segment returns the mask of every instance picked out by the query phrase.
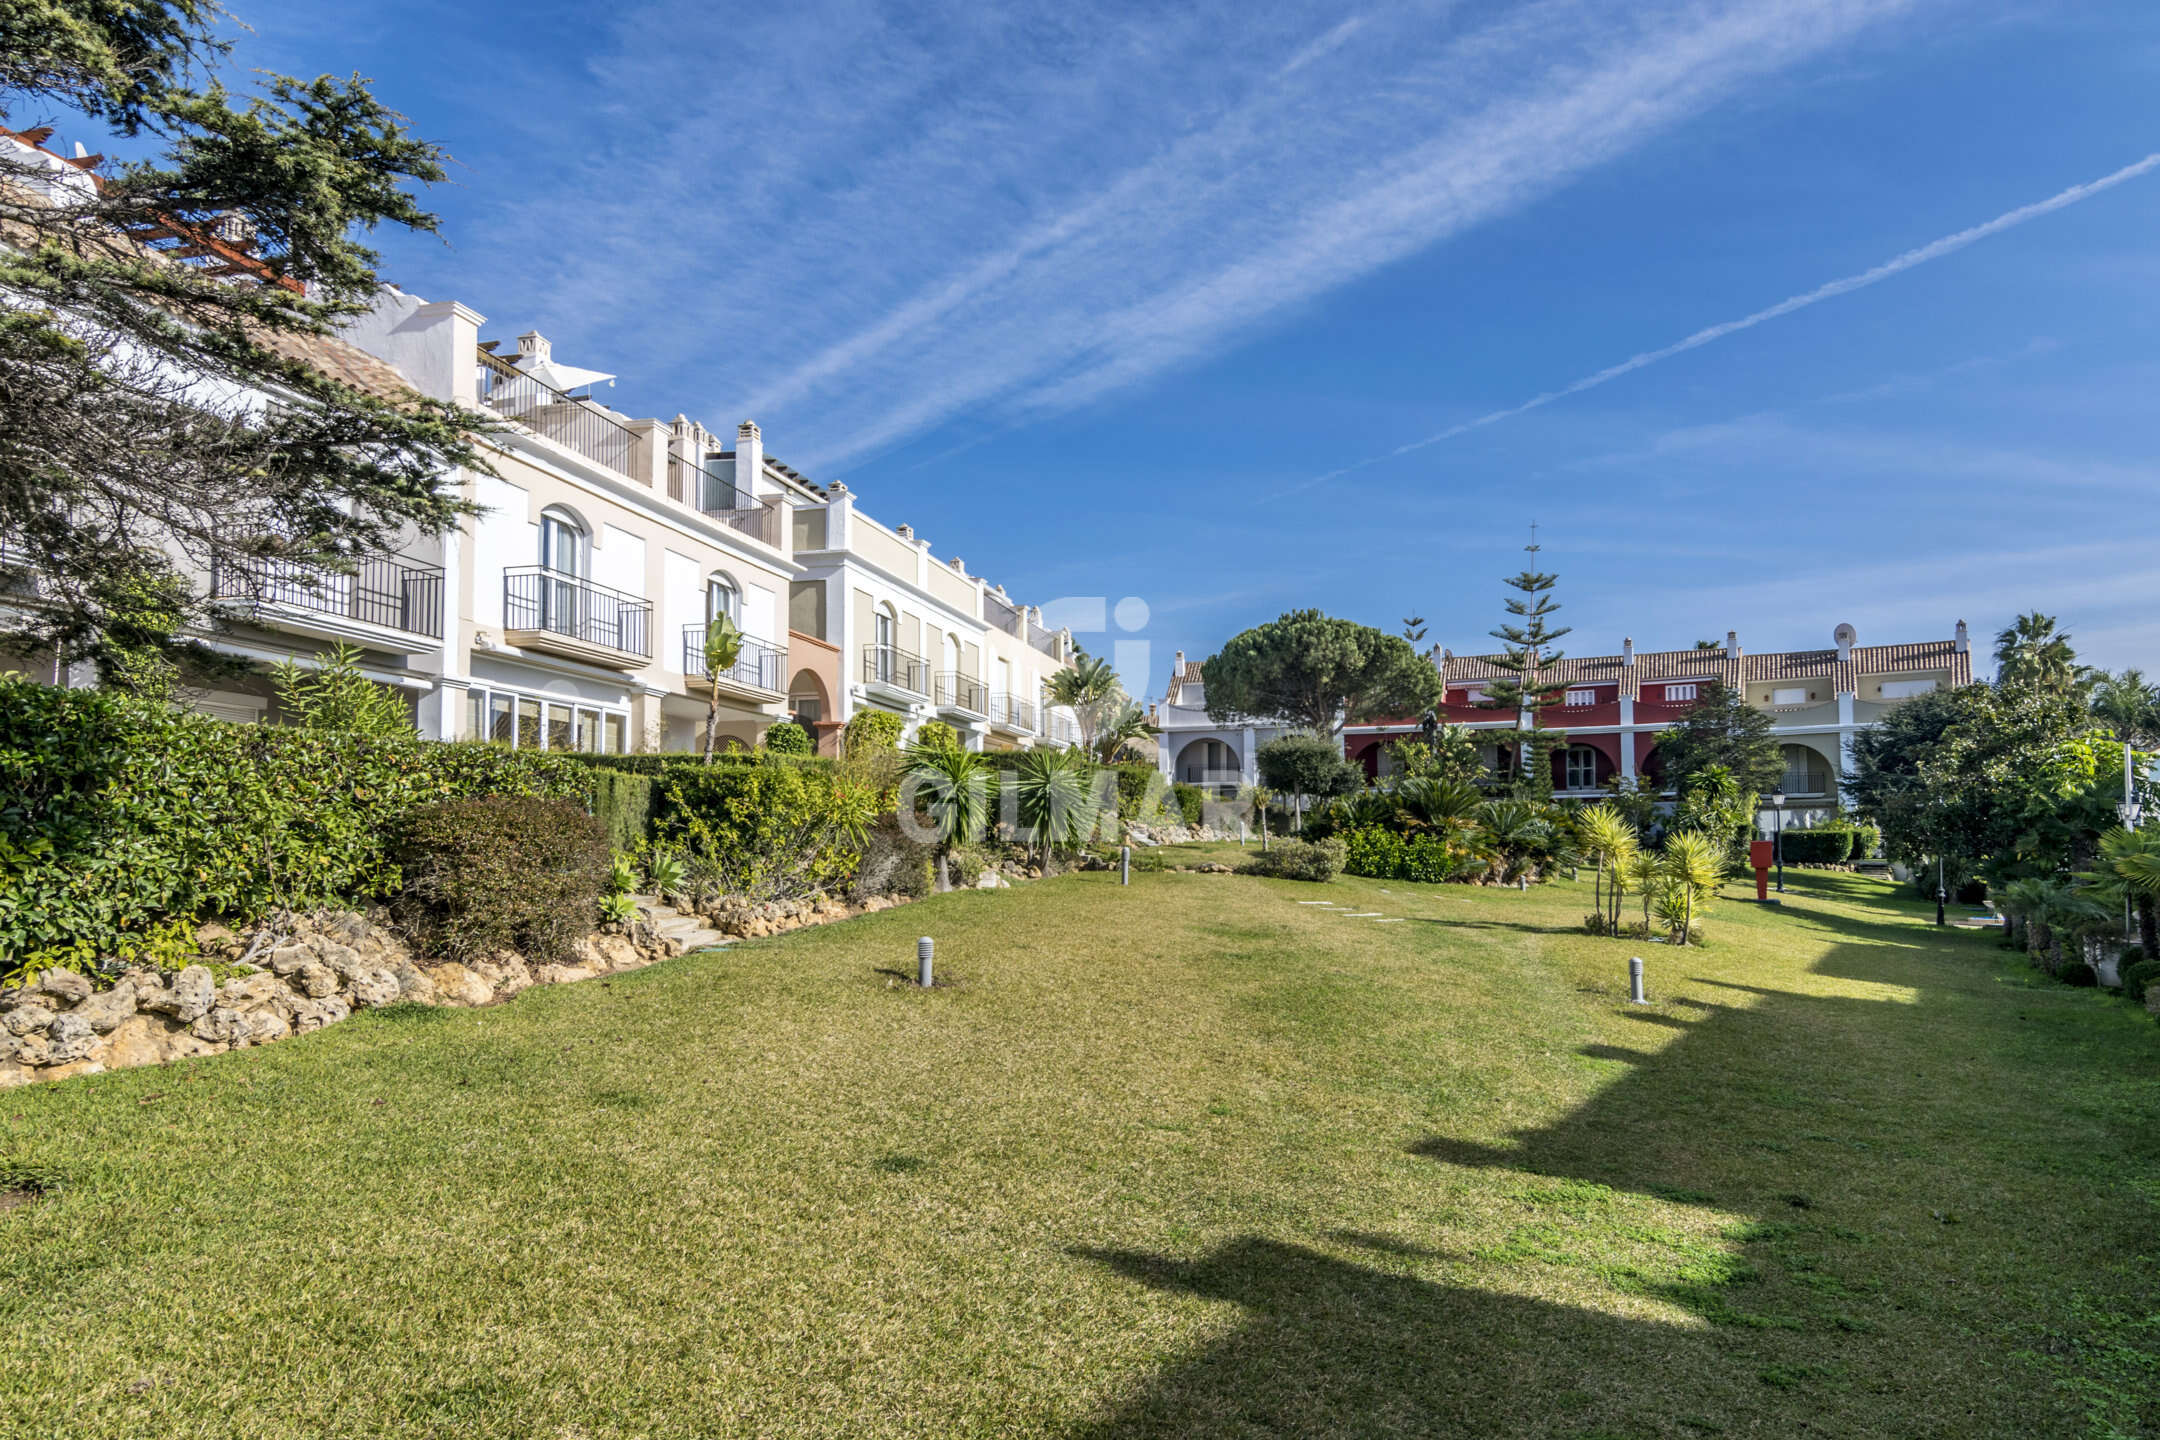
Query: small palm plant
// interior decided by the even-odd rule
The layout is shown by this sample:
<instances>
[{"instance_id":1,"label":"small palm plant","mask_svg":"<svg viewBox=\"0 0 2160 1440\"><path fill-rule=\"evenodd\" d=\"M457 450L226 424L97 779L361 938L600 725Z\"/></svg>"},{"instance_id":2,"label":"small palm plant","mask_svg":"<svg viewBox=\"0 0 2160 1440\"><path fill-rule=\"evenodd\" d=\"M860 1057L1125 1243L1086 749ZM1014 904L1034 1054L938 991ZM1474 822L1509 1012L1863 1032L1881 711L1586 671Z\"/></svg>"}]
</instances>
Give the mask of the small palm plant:
<instances>
[{"instance_id":1,"label":"small palm plant","mask_svg":"<svg viewBox=\"0 0 2160 1440\"><path fill-rule=\"evenodd\" d=\"M2132 830L2117 828L2100 836L2097 872L2111 877L2120 891L2127 894L2135 910L2141 951L2144 960L2160 960L2160 933L2156 933L2156 897L2160 897L2160 830Z\"/></svg>"},{"instance_id":2,"label":"small palm plant","mask_svg":"<svg viewBox=\"0 0 2160 1440\"><path fill-rule=\"evenodd\" d=\"M981 839L991 817L993 805L989 772L979 755L963 749L930 746L913 748L908 757L908 786L933 827L936 838L937 889L941 892L951 889L951 856L956 849Z\"/></svg>"},{"instance_id":3,"label":"small palm plant","mask_svg":"<svg viewBox=\"0 0 2160 1440\"><path fill-rule=\"evenodd\" d=\"M1657 851L1639 847L1622 862L1620 881L1641 899L1643 913L1642 934L1645 939L1650 938L1652 910L1659 896L1668 886L1662 857Z\"/></svg>"},{"instance_id":4,"label":"small palm plant","mask_svg":"<svg viewBox=\"0 0 2160 1440\"><path fill-rule=\"evenodd\" d=\"M704 760L709 766L714 758L722 701L720 687L721 677L734 668L741 658L746 636L726 614L715 614L706 628L702 649L709 694L709 701L704 738Z\"/></svg>"},{"instance_id":5,"label":"small palm plant","mask_svg":"<svg viewBox=\"0 0 2160 1440\"><path fill-rule=\"evenodd\" d=\"M1090 778L1091 768L1082 756L1072 752L1038 748L1023 753L1015 766L1013 781L1016 817L1021 834L1048 854L1079 845L1094 828L1097 814Z\"/></svg>"},{"instance_id":6,"label":"small palm plant","mask_svg":"<svg viewBox=\"0 0 2160 1440\"><path fill-rule=\"evenodd\" d=\"M1595 886L1601 928L1607 935L1617 931L1619 887L1623 863L1639 846L1637 834L1632 824L1609 804L1600 803L1586 808L1577 818L1577 826L1583 847L1596 865Z\"/></svg>"},{"instance_id":7,"label":"small palm plant","mask_svg":"<svg viewBox=\"0 0 2160 1440\"><path fill-rule=\"evenodd\" d=\"M1247 785L1240 788L1238 795L1239 802L1249 807L1255 825L1259 832L1262 851L1267 852L1269 848L1268 812L1274 797L1270 791L1260 785Z\"/></svg>"},{"instance_id":8,"label":"small palm plant","mask_svg":"<svg viewBox=\"0 0 2160 1440\"><path fill-rule=\"evenodd\" d=\"M1677 908L1676 944L1687 945L1692 937L1695 913L1712 899L1726 872L1726 857L1723 846L1713 837L1699 830L1681 830L1668 837L1664 848L1662 865L1672 902Z\"/></svg>"}]
</instances>

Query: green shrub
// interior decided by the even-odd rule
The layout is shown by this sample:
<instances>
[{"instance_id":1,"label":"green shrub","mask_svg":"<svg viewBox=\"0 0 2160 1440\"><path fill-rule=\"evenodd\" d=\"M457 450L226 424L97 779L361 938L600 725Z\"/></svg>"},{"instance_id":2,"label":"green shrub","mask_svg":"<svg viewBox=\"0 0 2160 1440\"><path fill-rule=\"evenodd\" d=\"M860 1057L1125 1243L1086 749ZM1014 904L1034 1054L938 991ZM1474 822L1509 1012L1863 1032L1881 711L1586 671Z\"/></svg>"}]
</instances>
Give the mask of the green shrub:
<instances>
[{"instance_id":1,"label":"green shrub","mask_svg":"<svg viewBox=\"0 0 2160 1440\"><path fill-rule=\"evenodd\" d=\"M632 852L646 842L650 836L655 804L654 782L650 777L616 770L595 769L585 778L593 813L605 827L611 848Z\"/></svg>"},{"instance_id":2,"label":"green shrub","mask_svg":"<svg viewBox=\"0 0 2160 1440\"><path fill-rule=\"evenodd\" d=\"M2077 961L2066 966L2060 978L2067 985L2079 988L2091 988L2098 985L2097 973L2091 965L2082 961Z\"/></svg>"},{"instance_id":3,"label":"green shrub","mask_svg":"<svg viewBox=\"0 0 2160 1440\"><path fill-rule=\"evenodd\" d=\"M857 713L846 725L844 735L846 752L852 754L865 749L895 749L906 725L899 715L879 710L867 709Z\"/></svg>"},{"instance_id":4,"label":"green shrub","mask_svg":"<svg viewBox=\"0 0 2160 1440\"><path fill-rule=\"evenodd\" d=\"M911 743L914 749L929 751L958 751L963 749L958 732L950 724L936 720L925 720L918 725Z\"/></svg>"},{"instance_id":5,"label":"green shrub","mask_svg":"<svg viewBox=\"0 0 2160 1440\"><path fill-rule=\"evenodd\" d=\"M709 766L702 755L687 753L616 755L565 752L555 757L579 766L659 778L685 770L753 766L770 762L791 764L814 770L832 771L838 767L833 758L812 754L796 755L766 750L721 751L714 755Z\"/></svg>"},{"instance_id":6,"label":"green shrub","mask_svg":"<svg viewBox=\"0 0 2160 1440\"><path fill-rule=\"evenodd\" d=\"M1851 832L1841 829L1794 830L1785 831L1779 842L1783 860L1789 864L1829 864L1846 862L1851 856L1853 840Z\"/></svg>"},{"instance_id":7,"label":"green shrub","mask_svg":"<svg viewBox=\"0 0 2160 1440\"><path fill-rule=\"evenodd\" d=\"M2140 960L2119 967L2124 997L2135 1003L2142 1004L2149 987L2160 981L2160 960L2149 961Z\"/></svg>"},{"instance_id":8,"label":"green shrub","mask_svg":"<svg viewBox=\"0 0 2160 1440\"><path fill-rule=\"evenodd\" d=\"M654 823L658 843L682 856L690 888L704 900L733 895L759 901L800 898L834 887L853 874L861 853L862 837L876 807L877 793L841 774L778 762L746 766L683 767L666 773Z\"/></svg>"},{"instance_id":9,"label":"green shrub","mask_svg":"<svg viewBox=\"0 0 2160 1440\"><path fill-rule=\"evenodd\" d=\"M782 721L771 726L765 733L763 744L768 753L779 755L809 755L814 748L809 734L803 727L790 721Z\"/></svg>"},{"instance_id":10,"label":"green shrub","mask_svg":"<svg viewBox=\"0 0 2160 1440\"><path fill-rule=\"evenodd\" d=\"M500 796L458 800L422 807L405 817L396 846L405 884L394 905L401 922L425 952L455 960L477 959L499 949L511 949L539 964L568 961L576 942L592 929L609 878L611 857L604 826L574 803L547 798Z\"/></svg>"},{"instance_id":11,"label":"green shrub","mask_svg":"<svg viewBox=\"0 0 2160 1440\"><path fill-rule=\"evenodd\" d=\"M858 864L852 879L852 895L860 901L877 895L900 894L919 899L933 890L934 847L914 839L903 829L896 815L886 814L865 830Z\"/></svg>"},{"instance_id":12,"label":"green shrub","mask_svg":"<svg viewBox=\"0 0 2160 1440\"><path fill-rule=\"evenodd\" d=\"M62 690L7 676L0 679L0 974L50 952L107 957L163 922L211 915L250 919L280 905L301 908L390 896L400 885L393 843L400 822L417 807L473 794L586 796L592 773L571 758L473 743L455 744L226 723L103 691Z\"/></svg>"},{"instance_id":13,"label":"green shrub","mask_svg":"<svg viewBox=\"0 0 2160 1440\"><path fill-rule=\"evenodd\" d=\"M1871 827L1857 828L1851 833L1851 845L1848 856L1850 860L1857 861L1869 858L1872 852L1877 839L1877 832Z\"/></svg>"},{"instance_id":14,"label":"green shrub","mask_svg":"<svg viewBox=\"0 0 2160 1440\"><path fill-rule=\"evenodd\" d=\"M1444 841L1431 834L1404 834L1374 825L1350 831L1340 841L1344 848L1344 869L1349 873L1370 878L1440 883L1454 879L1470 862L1465 854L1450 849Z\"/></svg>"},{"instance_id":15,"label":"green shrub","mask_svg":"<svg viewBox=\"0 0 2160 1440\"><path fill-rule=\"evenodd\" d=\"M1287 841L1274 845L1270 850L1252 855L1237 867L1238 873L1285 879L1318 882L1331 881L1344 868L1346 845L1339 836L1315 842Z\"/></svg>"},{"instance_id":16,"label":"green shrub","mask_svg":"<svg viewBox=\"0 0 2160 1440\"><path fill-rule=\"evenodd\" d=\"M1173 784L1172 789L1178 814L1187 826L1196 826L1203 823L1206 792L1200 787L1180 782Z\"/></svg>"}]
</instances>

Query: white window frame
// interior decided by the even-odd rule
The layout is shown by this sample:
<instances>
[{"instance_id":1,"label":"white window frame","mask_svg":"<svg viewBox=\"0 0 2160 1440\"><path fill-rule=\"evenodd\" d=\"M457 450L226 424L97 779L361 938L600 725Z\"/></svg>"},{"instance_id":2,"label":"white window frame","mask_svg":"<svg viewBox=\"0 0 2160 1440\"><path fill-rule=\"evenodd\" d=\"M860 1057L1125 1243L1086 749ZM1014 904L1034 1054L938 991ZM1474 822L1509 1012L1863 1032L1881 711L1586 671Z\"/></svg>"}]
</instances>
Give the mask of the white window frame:
<instances>
[{"instance_id":1,"label":"white window frame","mask_svg":"<svg viewBox=\"0 0 2160 1440\"><path fill-rule=\"evenodd\" d=\"M1598 753L1594 747L1578 744L1569 746L1563 755L1563 773L1564 789L1570 791L1597 789L1597 761ZM1586 783L1578 783L1577 771L1578 759L1587 766L1588 776Z\"/></svg>"},{"instance_id":2,"label":"white window frame","mask_svg":"<svg viewBox=\"0 0 2160 1440\"><path fill-rule=\"evenodd\" d=\"M1877 686L1880 697L1885 700L1907 699L1922 694L1932 693L1939 688L1939 682L1931 678L1883 681Z\"/></svg>"},{"instance_id":3,"label":"white window frame","mask_svg":"<svg viewBox=\"0 0 2160 1440\"><path fill-rule=\"evenodd\" d=\"M532 748L549 751L548 732L549 706L569 710L573 750L585 753L629 753L632 730L629 708L575 698L533 693L492 686L473 685L467 689L466 713L469 722L476 712L480 723L466 739L485 743L502 744L511 749ZM496 742L491 733L495 702L509 701L509 739ZM518 739L522 721L528 713L537 713L538 746L524 747ZM577 747L576 740L580 727L580 711L591 717L589 730L595 742L591 748ZM622 750L606 749L610 718L618 720Z\"/></svg>"},{"instance_id":4,"label":"white window frame","mask_svg":"<svg viewBox=\"0 0 2160 1440\"><path fill-rule=\"evenodd\" d=\"M1595 689L1571 689L1566 692L1565 705L1571 707L1583 707L1597 704L1597 695Z\"/></svg>"},{"instance_id":5,"label":"white window frame","mask_svg":"<svg viewBox=\"0 0 2160 1440\"><path fill-rule=\"evenodd\" d=\"M1774 705L1800 705L1808 703L1809 693L1805 687L1785 687L1773 689L1769 702Z\"/></svg>"},{"instance_id":6,"label":"white window frame","mask_svg":"<svg viewBox=\"0 0 2160 1440\"><path fill-rule=\"evenodd\" d=\"M1693 702L1699 699L1700 682L1668 682L1664 686L1663 698L1665 703Z\"/></svg>"}]
</instances>

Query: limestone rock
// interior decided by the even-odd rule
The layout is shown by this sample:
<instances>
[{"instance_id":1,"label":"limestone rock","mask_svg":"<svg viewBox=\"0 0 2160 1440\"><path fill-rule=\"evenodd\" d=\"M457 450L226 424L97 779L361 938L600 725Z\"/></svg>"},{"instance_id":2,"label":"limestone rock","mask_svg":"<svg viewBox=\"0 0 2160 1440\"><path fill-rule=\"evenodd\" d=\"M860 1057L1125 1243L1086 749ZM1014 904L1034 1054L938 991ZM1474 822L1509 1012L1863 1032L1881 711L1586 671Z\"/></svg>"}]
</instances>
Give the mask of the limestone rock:
<instances>
[{"instance_id":1,"label":"limestone rock","mask_svg":"<svg viewBox=\"0 0 2160 1440\"><path fill-rule=\"evenodd\" d=\"M370 1008L389 1004L400 998L401 988L395 976L387 969L373 968L363 970L351 978L347 989L351 1002L355 1008Z\"/></svg>"},{"instance_id":2,"label":"limestone rock","mask_svg":"<svg viewBox=\"0 0 2160 1440\"><path fill-rule=\"evenodd\" d=\"M326 939L315 946L317 957L341 977L350 980L369 966L360 954L350 946Z\"/></svg>"},{"instance_id":3,"label":"limestone rock","mask_svg":"<svg viewBox=\"0 0 2160 1440\"><path fill-rule=\"evenodd\" d=\"M590 979L598 972L584 966L569 966L548 964L540 966L533 973L536 984L565 984Z\"/></svg>"},{"instance_id":4,"label":"limestone rock","mask_svg":"<svg viewBox=\"0 0 2160 1440\"><path fill-rule=\"evenodd\" d=\"M38 1078L36 1072L26 1066L0 1059L0 1090L31 1083Z\"/></svg>"},{"instance_id":5,"label":"limestone rock","mask_svg":"<svg viewBox=\"0 0 2160 1440\"><path fill-rule=\"evenodd\" d=\"M339 976L329 966L311 958L291 973L290 980L306 997L318 998L335 993L339 986Z\"/></svg>"},{"instance_id":6,"label":"limestone rock","mask_svg":"<svg viewBox=\"0 0 2160 1440\"><path fill-rule=\"evenodd\" d=\"M598 933L579 941L576 948L576 967L583 967L590 975L621 968L632 967L642 963L639 949L630 937L620 934Z\"/></svg>"},{"instance_id":7,"label":"limestone rock","mask_svg":"<svg viewBox=\"0 0 2160 1440\"><path fill-rule=\"evenodd\" d=\"M216 991L214 982L209 970L201 965L191 965L183 969L176 978L172 990L174 1018L184 1024L191 1023L208 1013L214 1003Z\"/></svg>"},{"instance_id":8,"label":"limestone rock","mask_svg":"<svg viewBox=\"0 0 2160 1440\"><path fill-rule=\"evenodd\" d=\"M123 978L113 989L95 994L81 1004L71 1013L84 1019L92 1030L100 1034L109 1033L136 1013L136 1000L134 982Z\"/></svg>"},{"instance_id":9,"label":"limestone rock","mask_svg":"<svg viewBox=\"0 0 2160 1440\"><path fill-rule=\"evenodd\" d=\"M55 1012L43 1004L32 1002L25 1002L8 1011L4 1018L0 1018L0 1025L13 1035L22 1036L44 1031L54 1020Z\"/></svg>"},{"instance_id":10,"label":"limestone rock","mask_svg":"<svg viewBox=\"0 0 2160 1440\"><path fill-rule=\"evenodd\" d=\"M192 1024L192 1033L198 1038L208 1041L228 1044L238 1039L242 1032L241 1013L221 1006L210 1010L196 1019Z\"/></svg>"},{"instance_id":11,"label":"limestone rock","mask_svg":"<svg viewBox=\"0 0 2160 1440\"><path fill-rule=\"evenodd\" d=\"M46 1064L50 1060L51 1042L41 1033L22 1034L17 1041L16 1060L23 1065L38 1066Z\"/></svg>"},{"instance_id":12,"label":"limestone rock","mask_svg":"<svg viewBox=\"0 0 2160 1440\"><path fill-rule=\"evenodd\" d=\"M287 1037L291 1032L291 1028L285 1019L270 1007L244 1013L239 1020L239 1029L236 1044L251 1045L267 1044Z\"/></svg>"},{"instance_id":13,"label":"limestone rock","mask_svg":"<svg viewBox=\"0 0 2160 1440\"><path fill-rule=\"evenodd\" d=\"M193 1055L215 1053L223 1047L200 1039L187 1030L151 1014L139 1014L125 1021L105 1039L100 1057L108 1070L158 1063Z\"/></svg>"},{"instance_id":14,"label":"limestone rock","mask_svg":"<svg viewBox=\"0 0 2160 1440\"><path fill-rule=\"evenodd\" d=\"M441 1003L463 1006L476 1006L488 1004L494 997L494 988L488 981L461 964L450 962L435 967L429 974Z\"/></svg>"},{"instance_id":15,"label":"limestone rock","mask_svg":"<svg viewBox=\"0 0 2160 1440\"><path fill-rule=\"evenodd\" d=\"M438 1003L435 983L426 972L415 967L408 961L400 961L391 972L400 986L400 999L414 1003L431 1004Z\"/></svg>"},{"instance_id":16,"label":"limestone rock","mask_svg":"<svg viewBox=\"0 0 2160 1440\"><path fill-rule=\"evenodd\" d=\"M97 1038L87 1022L78 1015L68 1012L55 1019L49 1039L49 1049L44 1063L51 1065L68 1064L88 1058L97 1044Z\"/></svg>"},{"instance_id":17,"label":"limestone rock","mask_svg":"<svg viewBox=\"0 0 2160 1440\"><path fill-rule=\"evenodd\" d=\"M258 1009L290 994L284 982L272 973L257 973L226 982L217 992L217 1003L226 1008L242 1011Z\"/></svg>"},{"instance_id":18,"label":"limestone rock","mask_svg":"<svg viewBox=\"0 0 2160 1440\"><path fill-rule=\"evenodd\" d=\"M49 968L42 976L37 989L69 1005L77 1004L89 998L94 988L88 978L76 972Z\"/></svg>"},{"instance_id":19,"label":"limestone rock","mask_svg":"<svg viewBox=\"0 0 2160 1440\"><path fill-rule=\"evenodd\" d=\"M200 925L194 935L198 950L207 953L219 951L239 939L230 928L216 921Z\"/></svg>"},{"instance_id":20,"label":"limestone rock","mask_svg":"<svg viewBox=\"0 0 2160 1440\"><path fill-rule=\"evenodd\" d=\"M324 1023L336 1023L350 1017L351 1007L344 998L332 995L315 1002L325 1017Z\"/></svg>"},{"instance_id":21,"label":"limestone rock","mask_svg":"<svg viewBox=\"0 0 2160 1440\"><path fill-rule=\"evenodd\" d=\"M19 1046L18 1037L0 1028L0 1065L11 1064Z\"/></svg>"},{"instance_id":22,"label":"limestone rock","mask_svg":"<svg viewBox=\"0 0 2160 1440\"><path fill-rule=\"evenodd\" d=\"M30 992L19 986L0 986L0 1013L8 1012L29 998Z\"/></svg>"},{"instance_id":23,"label":"limestone rock","mask_svg":"<svg viewBox=\"0 0 2160 1440\"><path fill-rule=\"evenodd\" d=\"M103 1073L106 1067L96 1059L78 1059L67 1062L58 1062L36 1075L39 1081L57 1081L77 1076Z\"/></svg>"},{"instance_id":24,"label":"limestone rock","mask_svg":"<svg viewBox=\"0 0 2160 1440\"><path fill-rule=\"evenodd\" d=\"M269 969L277 975L284 976L294 974L305 966L317 963L313 947L296 943L279 947L271 952L268 961Z\"/></svg>"}]
</instances>

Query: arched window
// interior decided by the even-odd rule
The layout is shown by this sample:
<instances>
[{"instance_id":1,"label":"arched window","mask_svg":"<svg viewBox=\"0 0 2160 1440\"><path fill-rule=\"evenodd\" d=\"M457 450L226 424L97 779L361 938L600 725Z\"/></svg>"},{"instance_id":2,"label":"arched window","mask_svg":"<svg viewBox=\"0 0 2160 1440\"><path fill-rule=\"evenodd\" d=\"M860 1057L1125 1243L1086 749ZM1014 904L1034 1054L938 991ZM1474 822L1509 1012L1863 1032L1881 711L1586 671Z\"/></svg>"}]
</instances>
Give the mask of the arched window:
<instances>
[{"instance_id":1,"label":"arched window","mask_svg":"<svg viewBox=\"0 0 2160 1440\"><path fill-rule=\"evenodd\" d=\"M548 508L541 516L539 565L558 574L582 577L589 572L589 539L583 525L573 513L560 508Z\"/></svg>"},{"instance_id":2,"label":"arched window","mask_svg":"<svg viewBox=\"0 0 2160 1440\"><path fill-rule=\"evenodd\" d=\"M1598 752L1589 745L1574 744L1568 747L1565 754L1563 783L1565 789L1571 791L1596 789L1599 783L1597 762Z\"/></svg>"},{"instance_id":3,"label":"arched window","mask_svg":"<svg viewBox=\"0 0 2160 1440\"><path fill-rule=\"evenodd\" d=\"M739 626L742 622L740 590L730 576L716 571L706 581L705 618L708 625L723 615Z\"/></svg>"},{"instance_id":4,"label":"arched window","mask_svg":"<svg viewBox=\"0 0 2160 1440\"><path fill-rule=\"evenodd\" d=\"M1788 796L1818 797L1830 794L1831 784L1828 760L1818 751L1805 745L1787 744L1780 747L1783 764L1782 788Z\"/></svg>"},{"instance_id":5,"label":"arched window","mask_svg":"<svg viewBox=\"0 0 2160 1440\"><path fill-rule=\"evenodd\" d=\"M961 644L957 636L951 632L946 632L943 639L943 669L956 676L961 672Z\"/></svg>"}]
</instances>

